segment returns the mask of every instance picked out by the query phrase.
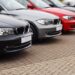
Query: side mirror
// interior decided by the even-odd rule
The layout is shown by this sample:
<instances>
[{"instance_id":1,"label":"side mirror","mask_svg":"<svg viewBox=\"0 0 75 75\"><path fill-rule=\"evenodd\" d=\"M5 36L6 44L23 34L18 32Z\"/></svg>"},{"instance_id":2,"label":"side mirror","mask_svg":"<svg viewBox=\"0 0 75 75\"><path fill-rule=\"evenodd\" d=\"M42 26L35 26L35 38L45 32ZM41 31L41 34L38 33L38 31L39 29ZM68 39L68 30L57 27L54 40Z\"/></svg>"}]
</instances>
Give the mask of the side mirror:
<instances>
[{"instance_id":1,"label":"side mirror","mask_svg":"<svg viewBox=\"0 0 75 75\"><path fill-rule=\"evenodd\" d=\"M0 11L4 10L1 5L0 7Z\"/></svg>"},{"instance_id":2,"label":"side mirror","mask_svg":"<svg viewBox=\"0 0 75 75\"><path fill-rule=\"evenodd\" d=\"M28 8L33 9L34 9L34 6L32 4L28 3L27 6Z\"/></svg>"}]
</instances>

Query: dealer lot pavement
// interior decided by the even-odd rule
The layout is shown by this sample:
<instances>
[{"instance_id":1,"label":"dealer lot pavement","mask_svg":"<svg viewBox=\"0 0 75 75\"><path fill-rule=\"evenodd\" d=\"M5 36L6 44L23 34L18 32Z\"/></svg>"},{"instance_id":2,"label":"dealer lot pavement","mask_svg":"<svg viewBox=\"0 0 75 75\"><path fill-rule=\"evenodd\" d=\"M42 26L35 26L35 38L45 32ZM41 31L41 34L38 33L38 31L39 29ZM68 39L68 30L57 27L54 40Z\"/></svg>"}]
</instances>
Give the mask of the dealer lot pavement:
<instances>
[{"instance_id":1,"label":"dealer lot pavement","mask_svg":"<svg viewBox=\"0 0 75 75\"><path fill-rule=\"evenodd\" d=\"M6 74L11 72L11 75L16 72L17 73L14 75L20 75L18 73L18 71L22 69L22 71L20 73L24 74L25 75L25 73L29 74L27 75L34 75L36 74L34 73L38 73L35 75L41 75L41 74L39 74L44 72L43 71L47 69L45 68L51 68L49 69L51 72L46 71L44 73L49 73L49 74L42 74L44 75L50 75L50 74L52 75L51 73L53 73L53 75L57 75L58 75L58 73L59 72L61 72L59 75L62 74L60 75L75 75L75 73L73 74L70 73L75 72L74 71L75 69L74 65L75 66L74 62L75 64L75 31L73 32L71 32L64 35L62 35L58 37L52 39L40 40L41 41L34 43L36 44L33 44L32 48L31 48L26 51L16 54L1 56L0 59L0 74L3 75L3 73L5 73L4 75L8 75ZM30 74L26 73L28 72L31 72L31 69L33 69L32 71L33 74ZM41 64L44 68L43 67L42 72L40 70L41 66ZM52 69L54 65L55 68L54 71L50 69ZM25 70L23 71L22 67L23 65L24 69ZM15 72L14 68L15 70L17 67L17 69ZM27 67L30 67L28 70ZM36 69L38 72L35 72ZM59 64L57 65L55 66L55 64ZM48 66L52 66L52 67L48 67ZM28 71L26 72L23 72L25 71ZM38 68L35 67L37 66ZM10 69L11 68L12 68L14 69ZM64 71L64 72L63 74L62 72L63 72ZM64 69L63 67L64 65ZM64 70L66 70L66 72L65 71ZM64 74L64 73L66 73L66 74ZM68 73L70 74L67 74L67 73Z\"/></svg>"},{"instance_id":2,"label":"dealer lot pavement","mask_svg":"<svg viewBox=\"0 0 75 75\"><path fill-rule=\"evenodd\" d=\"M4 70L3 69L0 73L2 75L75 75L75 56L71 56L69 57L65 57L61 59L57 59L50 61L43 62L39 63L31 64L32 65L23 66L15 68Z\"/></svg>"}]
</instances>

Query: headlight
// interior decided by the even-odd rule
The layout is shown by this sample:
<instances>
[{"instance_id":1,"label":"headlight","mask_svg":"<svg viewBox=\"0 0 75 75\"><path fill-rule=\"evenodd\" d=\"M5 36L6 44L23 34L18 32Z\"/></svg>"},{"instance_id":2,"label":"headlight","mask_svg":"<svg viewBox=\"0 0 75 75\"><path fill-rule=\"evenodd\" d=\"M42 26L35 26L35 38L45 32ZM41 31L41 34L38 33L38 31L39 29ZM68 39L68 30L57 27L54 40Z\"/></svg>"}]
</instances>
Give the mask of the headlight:
<instances>
[{"instance_id":1,"label":"headlight","mask_svg":"<svg viewBox=\"0 0 75 75\"><path fill-rule=\"evenodd\" d=\"M3 35L10 35L14 34L14 29L12 28L0 28L0 36Z\"/></svg>"},{"instance_id":2,"label":"headlight","mask_svg":"<svg viewBox=\"0 0 75 75\"><path fill-rule=\"evenodd\" d=\"M37 20L38 23L44 25L48 25L52 24L52 21L54 20L43 19L45 20Z\"/></svg>"},{"instance_id":3,"label":"headlight","mask_svg":"<svg viewBox=\"0 0 75 75\"><path fill-rule=\"evenodd\" d=\"M43 20L37 20L38 23L44 25L49 25L54 24L54 25L58 24L62 24L61 23L60 19L45 19Z\"/></svg>"},{"instance_id":4,"label":"headlight","mask_svg":"<svg viewBox=\"0 0 75 75\"><path fill-rule=\"evenodd\" d=\"M73 20L75 18L72 16L65 16L62 18L69 20Z\"/></svg>"}]
</instances>

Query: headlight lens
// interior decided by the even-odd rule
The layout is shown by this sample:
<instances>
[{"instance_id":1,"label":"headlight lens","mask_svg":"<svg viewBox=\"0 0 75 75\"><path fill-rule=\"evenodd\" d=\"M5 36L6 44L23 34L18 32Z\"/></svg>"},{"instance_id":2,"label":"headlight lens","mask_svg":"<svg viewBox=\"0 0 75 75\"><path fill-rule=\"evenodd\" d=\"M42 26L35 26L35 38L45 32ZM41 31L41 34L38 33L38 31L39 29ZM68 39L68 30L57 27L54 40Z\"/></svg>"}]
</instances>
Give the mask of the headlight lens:
<instances>
[{"instance_id":1,"label":"headlight lens","mask_svg":"<svg viewBox=\"0 0 75 75\"><path fill-rule=\"evenodd\" d=\"M43 20L37 20L38 23L44 25L49 25L54 24L54 25L58 24L62 24L61 23L60 19L45 19Z\"/></svg>"},{"instance_id":2,"label":"headlight lens","mask_svg":"<svg viewBox=\"0 0 75 75\"><path fill-rule=\"evenodd\" d=\"M75 18L72 16L65 16L62 18L69 20L73 20Z\"/></svg>"},{"instance_id":3,"label":"headlight lens","mask_svg":"<svg viewBox=\"0 0 75 75\"><path fill-rule=\"evenodd\" d=\"M43 20L37 20L38 23L44 25L48 25L53 24L51 23L55 20L51 20L45 19Z\"/></svg>"},{"instance_id":4,"label":"headlight lens","mask_svg":"<svg viewBox=\"0 0 75 75\"><path fill-rule=\"evenodd\" d=\"M12 28L0 28L0 36L3 35L13 35L14 33L14 29Z\"/></svg>"}]
</instances>

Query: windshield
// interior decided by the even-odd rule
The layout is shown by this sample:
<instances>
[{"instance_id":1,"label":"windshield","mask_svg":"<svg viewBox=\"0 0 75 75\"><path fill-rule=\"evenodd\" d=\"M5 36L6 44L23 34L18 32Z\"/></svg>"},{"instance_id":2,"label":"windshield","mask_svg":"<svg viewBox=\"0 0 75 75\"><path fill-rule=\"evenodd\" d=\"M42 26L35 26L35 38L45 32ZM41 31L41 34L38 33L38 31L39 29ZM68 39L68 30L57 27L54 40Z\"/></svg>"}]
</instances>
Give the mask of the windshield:
<instances>
[{"instance_id":1,"label":"windshield","mask_svg":"<svg viewBox=\"0 0 75 75\"><path fill-rule=\"evenodd\" d=\"M17 0L18 2L25 6L27 6L27 0Z\"/></svg>"},{"instance_id":2,"label":"windshield","mask_svg":"<svg viewBox=\"0 0 75 75\"><path fill-rule=\"evenodd\" d=\"M8 10L14 10L21 9L25 9L25 7L23 6L15 0L0 0L0 3Z\"/></svg>"},{"instance_id":3,"label":"windshield","mask_svg":"<svg viewBox=\"0 0 75 75\"><path fill-rule=\"evenodd\" d=\"M48 8L51 7L42 0L30 0L37 6L43 8Z\"/></svg>"},{"instance_id":4,"label":"windshield","mask_svg":"<svg viewBox=\"0 0 75 75\"><path fill-rule=\"evenodd\" d=\"M66 5L62 3L58 0L51 0L56 6L58 6L62 7L66 6ZM49 0L47 0L49 1L51 1Z\"/></svg>"}]
</instances>

